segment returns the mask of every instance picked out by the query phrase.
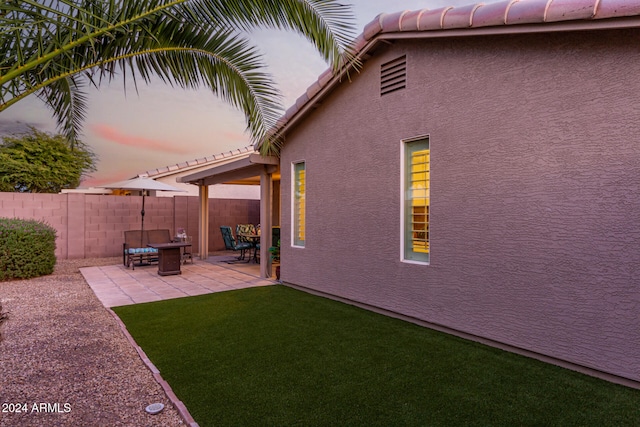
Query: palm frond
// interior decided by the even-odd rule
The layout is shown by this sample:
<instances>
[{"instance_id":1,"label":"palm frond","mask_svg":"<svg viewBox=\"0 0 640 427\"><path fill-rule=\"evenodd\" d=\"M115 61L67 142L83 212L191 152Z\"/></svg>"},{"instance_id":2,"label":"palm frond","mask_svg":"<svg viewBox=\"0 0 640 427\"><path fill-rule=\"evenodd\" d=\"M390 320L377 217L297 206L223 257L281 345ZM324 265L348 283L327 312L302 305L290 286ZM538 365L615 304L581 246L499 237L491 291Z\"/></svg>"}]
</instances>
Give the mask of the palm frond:
<instances>
[{"instance_id":1,"label":"palm frond","mask_svg":"<svg viewBox=\"0 0 640 427\"><path fill-rule=\"evenodd\" d=\"M166 83L183 88L194 88L207 87L216 95L237 108L242 110L247 118L247 128L254 141L258 141L275 122L282 112L280 104L281 96L270 76L262 71L265 67L261 55L245 38L225 30L213 32L193 28L174 21L164 20L149 28L155 43L145 43L142 35L138 38L141 45L131 53L116 61L120 69L128 69L132 73L137 73L145 82L149 82L152 76L158 76ZM121 53L125 51L114 46L114 53ZM109 70L114 62L102 65Z\"/></svg>"},{"instance_id":2,"label":"palm frond","mask_svg":"<svg viewBox=\"0 0 640 427\"><path fill-rule=\"evenodd\" d=\"M46 86L38 92L38 97L44 101L50 108L58 123L61 124L60 129L70 142L72 147L81 141L79 132L86 117L87 105L87 97L83 90L84 82L83 80L74 76L68 76L68 77L58 80Z\"/></svg>"},{"instance_id":3,"label":"palm frond","mask_svg":"<svg viewBox=\"0 0 640 427\"><path fill-rule=\"evenodd\" d=\"M202 23L211 22L223 24L248 32L257 27L265 27L292 30L302 35L313 44L327 62L336 70L346 62L353 62L355 58L351 49L351 44L355 36L354 27L355 19L350 6L337 1L317 0L195 0L179 5L184 10L183 18L194 16Z\"/></svg>"},{"instance_id":4,"label":"palm frond","mask_svg":"<svg viewBox=\"0 0 640 427\"><path fill-rule=\"evenodd\" d=\"M87 106L83 88L89 83L96 86L120 73L131 75L136 86L138 77L148 83L155 74L169 84L185 88L208 87L215 94L245 113L248 129L254 141L260 140L277 119L281 110L279 94L271 78L264 70L264 62L256 49L240 33L257 26L295 30L310 40L325 59L337 69L348 59L353 17L348 7L335 0L91 0L6 0L0 3L0 112L32 93L36 93L51 109L64 133L73 141L79 137Z\"/></svg>"}]
</instances>

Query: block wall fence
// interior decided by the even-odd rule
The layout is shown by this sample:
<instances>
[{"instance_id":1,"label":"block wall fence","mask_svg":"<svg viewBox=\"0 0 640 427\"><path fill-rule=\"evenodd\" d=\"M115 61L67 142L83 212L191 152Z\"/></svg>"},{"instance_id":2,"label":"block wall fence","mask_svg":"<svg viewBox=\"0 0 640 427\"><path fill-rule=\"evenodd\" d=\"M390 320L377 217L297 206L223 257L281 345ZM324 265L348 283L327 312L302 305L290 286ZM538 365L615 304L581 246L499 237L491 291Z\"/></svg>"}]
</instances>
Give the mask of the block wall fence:
<instances>
[{"instance_id":1,"label":"block wall fence","mask_svg":"<svg viewBox=\"0 0 640 427\"><path fill-rule=\"evenodd\" d=\"M80 194L46 194L4 193L0 192L0 217L42 220L57 230L56 247L56 255L58 259L109 257L121 255L124 231L141 229L141 219L142 197ZM189 236L193 237L193 247L198 249L198 214L199 206L198 197L190 196L160 197L152 197L146 196L144 229L169 229L173 237L179 228L184 228ZM225 249L219 228L223 224L234 228L237 223L259 224L260 200L209 199L209 252Z\"/></svg>"}]
</instances>

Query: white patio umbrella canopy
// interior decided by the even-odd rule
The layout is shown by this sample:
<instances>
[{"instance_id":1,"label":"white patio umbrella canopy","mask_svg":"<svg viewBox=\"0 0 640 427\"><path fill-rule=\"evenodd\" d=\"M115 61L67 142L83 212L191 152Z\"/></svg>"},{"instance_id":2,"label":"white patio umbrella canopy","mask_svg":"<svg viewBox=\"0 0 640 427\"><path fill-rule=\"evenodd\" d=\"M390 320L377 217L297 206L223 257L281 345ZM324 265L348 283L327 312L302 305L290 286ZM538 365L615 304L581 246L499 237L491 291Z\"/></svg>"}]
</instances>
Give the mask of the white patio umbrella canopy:
<instances>
[{"instance_id":1,"label":"white patio umbrella canopy","mask_svg":"<svg viewBox=\"0 0 640 427\"><path fill-rule=\"evenodd\" d=\"M174 187L168 184L145 177L137 177L131 179L110 184L99 186L102 188L115 189L132 190L147 191L151 190L160 191L169 191L184 192L184 190Z\"/></svg>"},{"instance_id":2,"label":"white patio umbrella canopy","mask_svg":"<svg viewBox=\"0 0 640 427\"><path fill-rule=\"evenodd\" d=\"M154 190L155 191L167 191L184 192L186 191L158 181L142 176L144 177L137 177L127 180L105 185L99 186L102 188L129 190L135 190L142 191L141 230L144 231L144 223L145 209L144 211L146 191Z\"/></svg>"}]
</instances>

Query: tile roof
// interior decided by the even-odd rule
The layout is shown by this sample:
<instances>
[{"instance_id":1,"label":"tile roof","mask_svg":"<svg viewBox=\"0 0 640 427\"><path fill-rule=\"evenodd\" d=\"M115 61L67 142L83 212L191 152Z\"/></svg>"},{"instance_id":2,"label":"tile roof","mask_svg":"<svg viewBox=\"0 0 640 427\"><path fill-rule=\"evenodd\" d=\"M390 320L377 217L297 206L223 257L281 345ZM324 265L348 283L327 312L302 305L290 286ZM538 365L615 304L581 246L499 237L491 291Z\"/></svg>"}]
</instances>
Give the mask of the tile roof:
<instances>
[{"instance_id":1,"label":"tile roof","mask_svg":"<svg viewBox=\"0 0 640 427\"><path fill-rule=\"evenodd\" d=\"M398 38L412 38L512 33L600 29L598 28L623 28L640 27L640 0L506 0L488 4L479 3L458 7L449 6L430 10L426 9L380 14L364 27L363 31L354 41L354 51L359 58L366 59L367 52L380 40ZM334 85L339 83L347 71L343 70L335 76L329 68L302 94L277 122L271 133L284 134L289 126L308 108L317 103L308 101L319 97Z\"/></svg>"},{"instance_id":2,"label":"tile roof","mask_svg":"<svg viewBox=\"0 0 640 427\"><path fill-rule=\"evenodd\" d=\"M210 165L224 160L228 160L243 155L247 155L255 152L253 145L245 147L225 152L205 157L167 166L151 170L138 174L138 176L147 176L154 179L165 175L202 166Z\"/></svg>"}]
</instances>

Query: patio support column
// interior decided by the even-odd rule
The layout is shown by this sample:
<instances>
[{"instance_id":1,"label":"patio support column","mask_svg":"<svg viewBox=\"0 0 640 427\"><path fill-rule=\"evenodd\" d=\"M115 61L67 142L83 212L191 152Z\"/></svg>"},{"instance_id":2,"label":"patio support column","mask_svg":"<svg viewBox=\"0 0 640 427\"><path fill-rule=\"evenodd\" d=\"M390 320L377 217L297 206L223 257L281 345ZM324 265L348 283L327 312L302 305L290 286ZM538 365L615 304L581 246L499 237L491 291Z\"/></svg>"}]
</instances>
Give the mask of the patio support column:
<instances>
[{"instance_id":1,"label":"patio support column","mask_svg":"<svg viewBox=\"0 0 640 427\"><path fill-rule=\"evenodd\" d=\"M272 173L270 173L266 164L260 174L260 222L261 226L260 247L260 275L264 278L271 278L271 259L269 249L272 245L272 202L273 188Z\"/></svg>"},{"instance_id":2,"label":"patio support column","mask_svg":"<svg viewBox=\"0 0 640 427\"><path fill-rule=\"evenodd\" d=\"M199 255L201 260L205 260L208 258L209 238L208 240L209 232L209 187L201 182L199 185L199 232L198 247Z\"/></svg>"}]
</instances>

